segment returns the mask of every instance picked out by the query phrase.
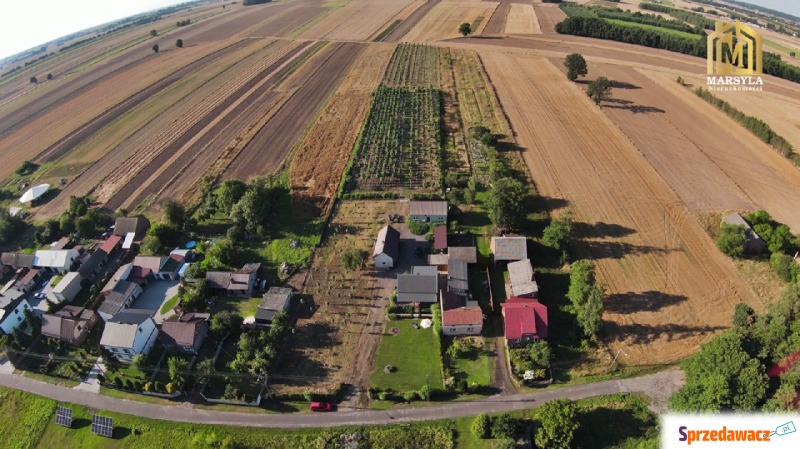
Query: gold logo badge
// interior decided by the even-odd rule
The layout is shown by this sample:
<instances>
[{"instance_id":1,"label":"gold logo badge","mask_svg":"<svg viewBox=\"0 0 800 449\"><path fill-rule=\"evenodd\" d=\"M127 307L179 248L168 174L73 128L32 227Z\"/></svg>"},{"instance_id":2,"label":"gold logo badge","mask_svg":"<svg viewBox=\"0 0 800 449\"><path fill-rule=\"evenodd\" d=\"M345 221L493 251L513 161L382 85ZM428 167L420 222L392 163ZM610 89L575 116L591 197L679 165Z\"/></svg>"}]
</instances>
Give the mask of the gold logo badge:
<instances>
[{"instance_id":1,"label":"gold logo badge","mask_svg":"<svg viewBox=\"0 0 800 449\"><path fill-rule=\"evenodd\" d=\"M736 20L735 22L715 22L715 29L713 33L709 34L707 42L707 69L709 75L762 75L763 44L761 35L751 27Z\"/></svg>"}]
</instances>

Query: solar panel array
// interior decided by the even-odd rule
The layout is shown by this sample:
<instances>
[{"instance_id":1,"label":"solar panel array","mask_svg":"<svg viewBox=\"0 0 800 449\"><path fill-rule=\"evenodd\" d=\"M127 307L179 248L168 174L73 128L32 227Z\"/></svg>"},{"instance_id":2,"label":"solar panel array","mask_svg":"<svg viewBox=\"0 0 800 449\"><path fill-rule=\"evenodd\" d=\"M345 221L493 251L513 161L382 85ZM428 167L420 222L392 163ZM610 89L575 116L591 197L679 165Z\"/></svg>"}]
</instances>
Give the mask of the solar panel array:
<instances>
[{"instance_id":1,"label":"solar panel array","mask_svg":"<svg viewBox=\"0 0 800 449\"><path fill-rule=\"evenodd\" d=\"M106 437L111 438L113 433L113 420L114 419L94 414L92 418L91 428L91 432L98 435Z\"/></svg>"},{"instance_id":2,"label":"solar panel array","mask_svg":"<svg viewBox=\"0 0 800 449\"><path fill-rule=\"evenodd\" d=\"M69 428L72 426L73 417L72 414L72 409L62 406L57 406L56 413L56 424Z\"/></svg>"}]
</instances>

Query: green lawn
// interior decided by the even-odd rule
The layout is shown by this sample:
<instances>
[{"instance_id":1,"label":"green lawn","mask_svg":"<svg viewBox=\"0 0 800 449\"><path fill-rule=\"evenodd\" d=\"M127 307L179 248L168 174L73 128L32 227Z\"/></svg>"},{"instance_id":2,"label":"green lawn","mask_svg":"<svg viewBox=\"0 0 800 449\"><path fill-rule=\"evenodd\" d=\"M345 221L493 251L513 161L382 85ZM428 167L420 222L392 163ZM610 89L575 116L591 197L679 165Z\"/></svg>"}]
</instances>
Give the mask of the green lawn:
<instances>
[{"instance_id":1,"label":"green lawn","mask_svg":"<svg viewBox=\"0 0 800 449\"><path fill-rule=\"evenodd\" d=\"M604 19L607 21L614 24L623 26L639 28L661 32L674 35L680 37L689 39L694 40L700 39L700 36L698 35L663 27L659 27L650 25L631 22L615 19Z\"/></svg>"},{"instance_id":2,"label":"green lawn","mask_svg":"<svg viewBox=\"0 0 800 449\"><path fill-rule=\"evenodd\" d=\"M174 295L174 296L165 302L162 306L159 312L163 315L167 313L172 309L174 308L177 303L179 299L179 295Z\"/></svg>"},{"instance_id":3,"label":"green lawn","mask_svg":"<svg viewBox=\"0 0 800 449\"><path fill-rule=\"evenodd\" d=\"M390 389L400 392L420 389L426 382L426 374L430 376L430 385L432 389L443 389L442 376L440 365L440 358L435 343L435 337L432 329L415 329L411 326L417 320L395 320L386 322L386 332L396 326L399 330L399 334L394 336L384 334L375 361L374 370L371 376L371 384L372 388ZM395 367L395 371L386 375L383 370L386 365L391 365Z\"/></svg>"},{"instance_id":4,"label":"green lawn","mask_svg":"<svg viewBox=\"0 0 800 449\"><path fill-rule=\"evenodd\" d=\"M771 47L785 52L788 53L795 52L796 54L800 53L800 50L790 47L784 45L767 39L766 40L765 38L764 43L767 47Z\"/></svg>"},{"instance_id":5,"label":"green lawn","mask_svg":"<svg viewBox=\"0 0 800 449\"><path fill-rule=\"evenodd\" d=\"M489 354L494 349L490 339L483 339L483 349L479 350L476 349L471 351L463 357L452 360L453 372L455 377L466 379L468 385L490 385L490 373L493 367L492 360Z\"/></svg>"}]
</instances>

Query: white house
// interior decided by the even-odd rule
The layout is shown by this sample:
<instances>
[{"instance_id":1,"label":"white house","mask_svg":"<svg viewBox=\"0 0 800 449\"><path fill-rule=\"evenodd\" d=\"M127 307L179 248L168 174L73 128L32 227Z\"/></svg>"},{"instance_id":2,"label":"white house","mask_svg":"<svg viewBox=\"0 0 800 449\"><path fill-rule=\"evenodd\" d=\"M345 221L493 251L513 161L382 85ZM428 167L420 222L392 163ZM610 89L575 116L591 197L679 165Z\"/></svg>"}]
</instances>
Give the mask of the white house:
<instances>
[{"instance_id":1,"label":"white house","mask_svg":"<svg viewBox=\"0 0 800 449\"><path fill-rule=\"evenodd\" d=\"M61 278L55 286L51 287L49 286L45 288L45 296L51 301L57 303L64 301L71 302L81 290L81 282L83 281L83 277L77 272L69 272Z\"/></svg>"},{"instance_id":2,"label":"white house","mask_svg":"<svg viewBox=\"0 0 800 449\"><path fill-rule=\"evenodd\" d=\"M379 231L374 248L373 253L374 264L376 268L393 268L395 262L397 261L399 253L399 245L400 235L398 231L391 226L387 225Z\"/></svg>"},{"instance_id":3,"label":"white house","mask_svg":"<svg viewBox=\"0 0 800 449\"><path fill-rule=\"evenodd\" d=\"M119 361L130 362L136 354L148 354L157 340L158 330L154 321L151 316L154 311L138 309L129 309L114 316L111 320L107 321L99 344L114 355Z\"/></svg>"},{"instance_id":4,"label":"white house","mask_svg":"<svg viewBox=\"0 0 800 449\"><path fill-rule=\"evenodd\" d=\"M448 205L446 201L411 201L409 218L413 221L435 223L447 223Z\"/></svg>"},{"instance_id":5,"label":"white house","mask_svg":"<svg viewBox=\"0 0 800 449\"><path fill-rule=\"evenodd\" d=\"M24 326L24 311L33 309L25 298L23 293L15 289L11 289L0 295L0 328L6 334L11 334L17 327Z\"/></svg>"},{"instance_id":6,"label":"white house","mask_svg":"<svg viewBox=\"0 0 800 449\"><path fill-rule=\"evenodd\" d=\"M76 250L71 249L67 250L44 250L36 251L33 263L35 267L41 268L51 273L62 274L67 272L78 257L80 253Z\"/></svg>"}]
</instances>

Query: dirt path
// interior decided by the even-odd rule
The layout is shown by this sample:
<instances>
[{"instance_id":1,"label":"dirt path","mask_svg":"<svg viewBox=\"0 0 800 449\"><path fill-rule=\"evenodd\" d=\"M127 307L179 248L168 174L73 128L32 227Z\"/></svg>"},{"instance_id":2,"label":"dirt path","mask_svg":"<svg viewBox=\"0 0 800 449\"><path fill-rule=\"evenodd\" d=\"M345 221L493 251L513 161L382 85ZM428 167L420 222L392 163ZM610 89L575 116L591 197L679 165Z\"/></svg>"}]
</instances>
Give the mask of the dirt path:
<instances>
[{"instance_id":1,"label":"dirt path","mask_svg":"<svg viewBox=\"0 0 800 449\"><path fill-rule=\"evenodd\" d=\"M584 223L579 255L596 260L599 279L607 284L609 295L604 318L610 347L626 349L629 364L662 363L687 357L710 335L729 326L734 304L744 300L758 308L764 307L761 298L756 298L743 281L731 262L721 254L683 203L621 131L592 103L578 87L569 83L560 71L544 59L482 51L481 56L511 123L540 194L548 197L566 199L577 221Z\"/></svg>"}]
</instances>

